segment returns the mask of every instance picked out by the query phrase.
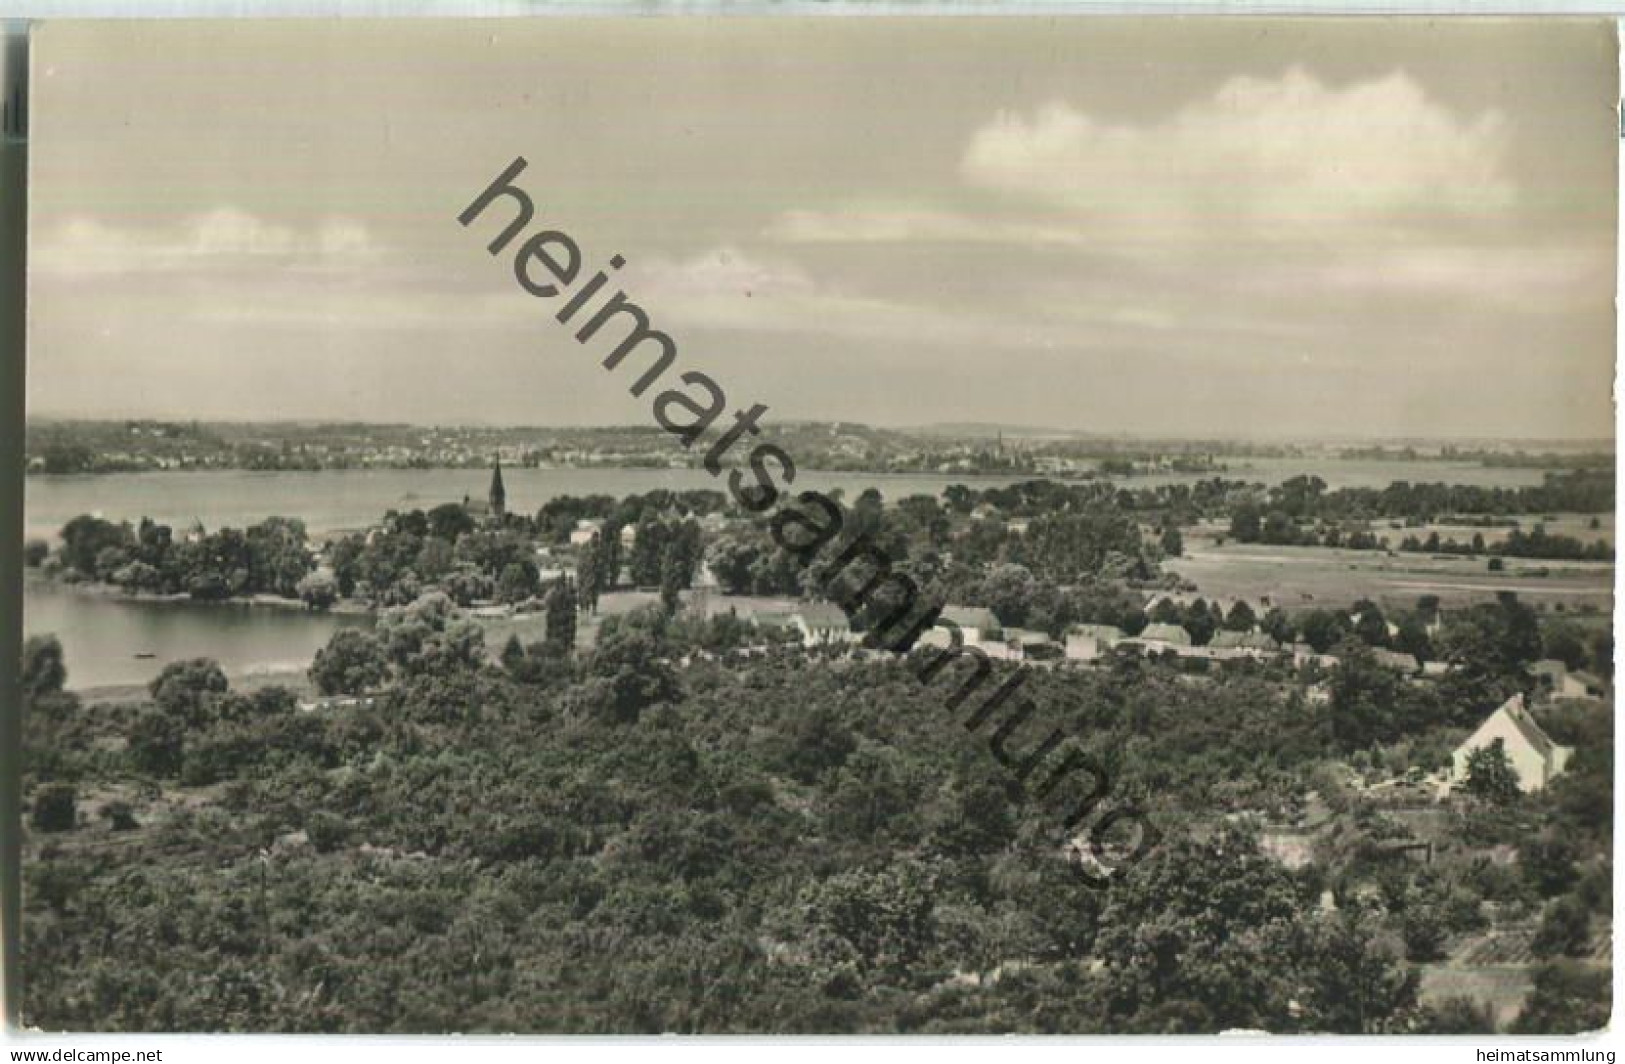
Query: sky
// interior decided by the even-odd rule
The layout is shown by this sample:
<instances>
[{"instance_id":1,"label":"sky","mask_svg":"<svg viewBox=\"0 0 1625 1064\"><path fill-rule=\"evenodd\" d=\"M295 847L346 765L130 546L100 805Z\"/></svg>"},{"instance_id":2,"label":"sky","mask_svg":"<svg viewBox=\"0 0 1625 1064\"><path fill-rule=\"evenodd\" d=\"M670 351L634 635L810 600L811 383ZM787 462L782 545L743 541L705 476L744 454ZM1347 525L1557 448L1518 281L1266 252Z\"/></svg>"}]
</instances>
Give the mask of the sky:
<instances>
[{"instance_id":1,"label":"sky","mask_svg":"<svg viewBox=\"0 0 1625 1064\"><path fill-rule=\"evenodd\" d=\"M541 226L566 231L583 250L584 275L623 255L616 282L739 407L762 402L771 420L813 418L898 426L973 421L1145 435L1612 438L1618 67L1610 21L936 19L556 19L458 23L49 23L36 31L32 89L29 404L39 415L557 425L647 423L650 413L550 316L558 306L515 285L511 256L485 253L496 227L461 227L456 216L517 156Z\"/></svg>"}]
</instances>

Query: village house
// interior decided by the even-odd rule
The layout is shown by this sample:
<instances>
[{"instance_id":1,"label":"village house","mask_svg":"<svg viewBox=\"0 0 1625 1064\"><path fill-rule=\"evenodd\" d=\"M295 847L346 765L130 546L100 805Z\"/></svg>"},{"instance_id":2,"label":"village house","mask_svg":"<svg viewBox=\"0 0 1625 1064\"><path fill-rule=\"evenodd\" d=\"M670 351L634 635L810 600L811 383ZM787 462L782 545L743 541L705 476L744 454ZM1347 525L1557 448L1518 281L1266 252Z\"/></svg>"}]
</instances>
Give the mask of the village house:
<instances>
[{"instance_id":1,"label":"village house","mask_svg":"<svg viewBox=\"0 0 1625 1064\"><path fill-rule=\"evenodd\" d=\"M1334 668L1339 664L1340 660L1337 656L1318 652L1311 644L1304 642L1295 642L1288 647L1292 655L1294 665L1300 667L1310 664L1315 664L1327 669Z\"/></svg>"},{"instance_id":2,"label":"village house","mask_svg":"<svg viewBox=\"0 0 1625 1064\"><path fill-rule=\"evenodd\" d=\"M1015 628L1008 628L1003 631L1004 642L1015 660L1052 660L1062 656L1062 648L1051 639L1046 632Z\"/></svg>"},{"instance_id":3,"label":"village house","mask_svg":"<svg viewBox=\"0 0 1625 1064\"><path fill-rule=\"evenodd\" d=\"M1222 630L1214 634L1208 646L1214 650L1230 652L1222 656L1231 657L1253 657L1261 660L1278 654L1281 649L1280 644L1269 634L1257 631L1240 632L1228 630Z\"/></svg>"},{"instance_id":4,"label":"village house","mask_svg":"<svg viewBox=\"0 0 1625 1064\"><path fill-rule=\"evenodd\" d=\"M582 546L588 544L601 533L604 522L600 519L580 519L569 535L569 543L573 546Z\"/></svg>"},{"instance_id":5,"label":"village house","mask_svg":"<svg viewBox=\"0 0 1625 1064\"><path fill-rule=\"evenodd\" d=\"M1512 697L1487 718L1472 735L1454 751L1451 781L1458 786L1466 781L1469 755L1500 740L1507 757L1517 774L1519 788L1526 793L1538 792L1565 770L1574 749L1555 744L1528 712L1521 693Z\"/></svg>"},{"instance_id":6,"label":"village house","mask_svg":"<svg viewBox=\"0 0 1625 1064\"><path fill-rule=\"evenodd\" d=\"M790 623L801 634L803 645L808 647L850 644L859 638L852 630L845 612L835 606L825 603L809 603L798 608L790 617Z\"/></svg>"},{"instance_id":7,"label":"village house","mask_svg":"<svg viewBox=\"0 0 1625 1064\"><path fill-rule=\"evenodd\" d=\"M1192 647L1192 639L1188 631L1181 626L1163 623L1154 623L1146 626L1138 637L1138 641L1146 645L1149 650L1162 650Z\"/></svg>"},{"instance_id":8,"label":"village house","mask_svg":"<svg viewBox=\"0 0 1625 1064\"><path fill-rule=\"evenodd\" d=\"M1603 684L1600 679L1585 672L1570 672L1564 662L1554 659L1543 659L1530 666L1529 671L1539 681L1541 692L1547 697L1556 699L1569 698L1581 698L1603 695Z\"/></svg>"},{"instance_id":9,"label":"village house","mask_svg":"<svg viewBox=\"0 0 1625 1064\"><path fill-rule=\"evenodd\" d=\"M966 607L950 605L943 607L934 626L919 637L917 646L944 649L951 649L956 645L955 634L957 630L959 647L977 650L994 660L1018 660L1023 656L1019 646L1012 647L1001 623L992 611L984 607Z\"/></svg>"},{"instance_id":10,"label":"village house","mask_svg":"<svg viewBox=\"0 0 1625 1064\"><path fill-rule=\"evenodd\" d=\"M1066 632L1065 655L1070 660L1089 661L1096 660L1125 638L1125 632L1113 625L1075 625Z\"/></svg>"},{"instance_id":11,"label":"village house","mask_svg":"<svg viewBox=\"0 0 1625 1064\"><path fill-rule=\"evenodd\" d=\"M951 634L956 626L964 646L976 646L1001 639L1004 628L992 611L984 607L967 607L948 605L943 607L933 628L922 638L935 637L929 645L947 646L951 644Z\"/></svg>"},{"instance_id":12,"label":"village house","mask_svg":"<svg viewBox=\"0 0 1625 1064\"><path fill-rule=\"evenodd\" d=\"M1417 659L1411 654L1393 651L1382 648L1375 648L1372 652L1376 663L1381 666L1406 675L1414 675L1421 671L1421 666Z\"/></svg>"}]
</instances>

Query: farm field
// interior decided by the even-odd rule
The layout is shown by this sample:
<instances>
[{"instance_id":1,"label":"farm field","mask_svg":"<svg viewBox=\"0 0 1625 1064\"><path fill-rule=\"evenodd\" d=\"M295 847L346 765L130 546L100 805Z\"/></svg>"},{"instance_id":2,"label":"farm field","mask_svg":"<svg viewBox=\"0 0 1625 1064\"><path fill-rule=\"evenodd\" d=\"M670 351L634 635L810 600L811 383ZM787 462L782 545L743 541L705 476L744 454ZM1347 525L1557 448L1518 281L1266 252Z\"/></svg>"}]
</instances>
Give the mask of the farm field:
<instances>
[{"instance_id":1,"label":"farm field","mask_svg":"<svg viewBox=\"0 0 1625 1064\"><path fill-rule=\"evenodd\" d=\"M1599 515L1563 513L1546 516L1522 516L1512 519L1516 524L1493 527L1486 527L1460 523L1438 522L1406 527L1402 522L1373 523L1372 531L1379 536L1387 536L1393 544L1412 534L1424 540L1431 532L1437 532L1442 540L1454 539L1460 542L1471 541L1475 534L1482 535L1487 546L1503 542L1515 527L1528 534L1541 525L1547 534L1567 536L1588 544L1600 539L1610 544L1615 543L1615 524L1613 514ZM1597 522L1597 528L1590 527L1593 520Z\"/></svg>"},{"instance_id":2,"label":"farm field","mask_svg":"<svg viewBox=\"0 0 1625 1064\"><path fill-rule=\"evenodd\" d=\"M1185 556L1170 560L1167 567L1194 583L1205 597L1265 599L1285 609L1340 608L1366 597L1383 606L1413 607L1419 595L1435 594L1448 609L1491 600L1500 591L1511 591L1538 608L1585 613L1611 611L1614 565L1603 563L1508 559L1503 572L1489 572L1485 559L1316 547L1291 547L1217 542L1194 534L1187 538Z\"/></svg>"}]
</instances>

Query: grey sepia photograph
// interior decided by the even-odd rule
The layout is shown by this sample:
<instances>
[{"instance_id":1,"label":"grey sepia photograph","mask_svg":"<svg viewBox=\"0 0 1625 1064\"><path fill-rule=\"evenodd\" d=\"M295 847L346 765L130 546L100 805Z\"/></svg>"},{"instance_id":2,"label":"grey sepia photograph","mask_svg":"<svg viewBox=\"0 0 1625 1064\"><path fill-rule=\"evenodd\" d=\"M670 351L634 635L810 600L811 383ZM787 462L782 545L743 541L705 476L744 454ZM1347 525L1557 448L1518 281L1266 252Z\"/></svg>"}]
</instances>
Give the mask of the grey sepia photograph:
<instances>
[{"instance_id":1,"label":"grey sepia photograph","mask_svg":"<svg viewBox=\"0 0 1625 1064\"><path fill-rule=\"evenodd\" d=\"M21 1023L36 1031L587 1035L1572 1035L1607 1029L1612 1013L1616 269L1619 61L1613 20L1000 17L550 17L484 21L44 22L30 47L25 490L21 728Z\"/></svg>"}]
</instances>

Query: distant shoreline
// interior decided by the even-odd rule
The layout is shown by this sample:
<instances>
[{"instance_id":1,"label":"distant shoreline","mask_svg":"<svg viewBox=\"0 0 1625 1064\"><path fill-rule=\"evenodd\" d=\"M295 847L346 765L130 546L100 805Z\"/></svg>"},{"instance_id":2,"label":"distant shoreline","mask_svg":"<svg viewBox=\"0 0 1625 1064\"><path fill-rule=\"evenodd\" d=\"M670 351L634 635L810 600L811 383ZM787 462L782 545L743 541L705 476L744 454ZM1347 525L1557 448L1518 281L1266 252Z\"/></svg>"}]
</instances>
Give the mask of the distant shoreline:
<instances>
[{"instance_id":1,"label":"distant shoreline","mask_svg":"<svg viewBox=\"0 0 1625 1064\"><path fill-rule=\"evenodd\" d=\"M305 670L283 669L252 671L238 674L226 673L231 690L241 693L272 686L281 686L289 688L302 697L313 693L314 689ZM69 685L66 690L79 698L82 705L90 707L130 702L142 702L150 699L148 683L116 683L77 688Z\"/></svg>"}]
</instances>

